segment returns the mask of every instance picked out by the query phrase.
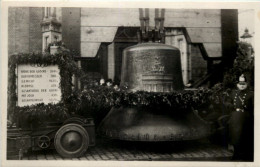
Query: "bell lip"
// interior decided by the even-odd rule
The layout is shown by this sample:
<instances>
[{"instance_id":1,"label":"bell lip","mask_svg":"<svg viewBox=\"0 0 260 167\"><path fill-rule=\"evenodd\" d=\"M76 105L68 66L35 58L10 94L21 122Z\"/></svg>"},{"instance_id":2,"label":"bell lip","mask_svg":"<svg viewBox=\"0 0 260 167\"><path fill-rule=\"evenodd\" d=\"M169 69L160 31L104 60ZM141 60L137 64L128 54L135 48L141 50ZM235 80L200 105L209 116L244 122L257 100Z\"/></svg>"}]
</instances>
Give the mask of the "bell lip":
<instances>
[{"instance_id":1,"label":"bell lip","mask_svg":"<svg viewBox=\"0 0 260 167\"><path fill-rule=\"evenodd\" d=\"M188 113L181 113L186 115L186 120L193 118L197 123L195 127L190 124L185 124L185 126L179 126L179 123L173 124L170 120L174 119L174 123L177 119L168 115L168 113L150 113L148 107L128 106L121 106L119 107L113 107L99 125L97 129L98 135L105 138L121 140L130 141L158 142L169 141L182 141L202 139L211 135L213 131L212 130L211 124L199 118L197 114L193 110ZM155 124L152 129L156 129L150 132L144 131L144 127L148 127L147 124L141 123L138 120L137 124L126 125L123 121L122 125L115 128L116 123L112 121L114 116L116 114L120 113L119 117L123 118L122 115L125 116L132 113L126 111L130 109L137 110L131 114L143 113L147 118L155 119L148 115L158 115L157 120L161 120L162 117L168 118L164 125L159 124ZM175 131L174 128L165 128L164 126L168 123L172 126L178 126L184 129L183 133L179 131ZM186 131L193 132L190 130L195 128L200 131L195 134L184 134L188 132ZM147 138L143 137L148 133L150 137L157 135L156 139L154 138ZM143 129L138 131L132 130L132 131L128 129L134 128ZM161 131L165 131L163 135L160 133L155 133ZM143 111L145 112L138 112ZM123 135L126 134L126 136ZM173 136L173 138L170 137Z\"/></svg>"},{"instance_id":2,"label":"bell lip","mask_svg":"<svg viewBox=\"0 0 260 167\"><path fill-rule=\"evenodd\" d=\"M174 50L179 51L179 49L178 48L171 45L164 44L160 43L151 42L147 42L145 43L141 43L125 48L124 51L135 51L140 50L141 47L141 50L159 50L157 49L164 50Z\"/></svg>"}]
</instances>

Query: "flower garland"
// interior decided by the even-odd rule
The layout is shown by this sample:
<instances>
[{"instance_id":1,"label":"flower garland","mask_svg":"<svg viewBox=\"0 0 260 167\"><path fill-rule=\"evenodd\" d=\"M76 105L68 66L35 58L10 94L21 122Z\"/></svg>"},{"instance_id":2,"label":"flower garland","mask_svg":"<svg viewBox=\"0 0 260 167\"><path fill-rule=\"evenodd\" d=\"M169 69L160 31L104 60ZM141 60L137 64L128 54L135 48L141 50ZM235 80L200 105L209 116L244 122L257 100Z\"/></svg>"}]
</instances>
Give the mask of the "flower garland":
<instances>
[{"instance_id":1,"label":"flower garland","mask_svg":"<svg viewBox=\"0 0 260 167\"><path fill-rule=\"evenodd\" d=\"M64 105L64 103L50 104L52 103L47 104L39 103L40 104L36 104L28 106L20 107L16 107L16 120L15 120L17 127L26 128L30 127L34 128L38 128L39 126L44 125L49 122L62 122L67 118L69 117L68 112L69 114L68 110Z\"/></svg>"},{"instance_id":2,"label":"flower garland","mask_svg":"<svg viewBox=\"0 0 260 167\"><path fill-rule=\"evenodd\" d=\"M54 109L58 106L63 105L64 109L68 108L70 104L66 103L66 99L71 96L72 92L72 75L80 76L81 72L78 68L71 55L69 51L62 51L54 55L47 53L31 53L27 54L23 53L12 55L9 57L8 66L9 67L8 74L8 117L13 120L17 117L17 113L25 112L27 107L16 107L17 96L16 91L16 80L17 76L16 76L15 72L17 65L24 64L29 64L39 66L58 65L60 72L60 80L59 87L60 85L62 95L60 104L54 105L44 105L40 108L35 106L30 106L30 110L37 110L37 112L31 114L37 115L41 117L45 115L46 111ZM39 112L43 110L45 112Z\"/></svg>"},{"instance_id":3,"label":"flower garland","mask_svg":"<svg viewBox=\"0 0 260 167\"><path fill-rule=\"evenodd\" d=\"M170 93L148 92L144 91L130 92L124 90L120 91L117 91L112 88L108 88L103 86L99 86L87 89L82 92L81 98L86 100L89 104L94 102L98 104L102 104L106 106L135 106L139 107L143 106L150 107L154 107L160 105L160 107L165 106L175 108L182 108L186 109L192 107L190 106L197 107L208 102L207 98L211 91L207 89L199 89L196 91L185 91L187 90L179 91L175 91Z\"/></svg>"},{"instance_id":4,"label":"flower garland","mask_svg":"<svg viewBox=\"0 0 260 167\"><path fill-rule=\"evenodd\" d=\"M112 107L122 107L120 106L129 107L136 107L143 108L141 107L149 108L149 111L154 113L158 112L163 113L172 113L177 114L190 111L191 107L195 109L201 108L202 106L210 103L211 99L213 99L212 91L208 89L199 89L195 91L191 91L185 90L172 92L168 93L150 92L142 91L132 92L122 89L119 91L111 87L103 86L98 86L94 85L90 86L88 85L83 91L75 93L74 95L70 97L70 101L74 103L73 108L77 108L77 115L86 116L92 116L97 124L102 120Z\"/></svg>"}]
</instances>

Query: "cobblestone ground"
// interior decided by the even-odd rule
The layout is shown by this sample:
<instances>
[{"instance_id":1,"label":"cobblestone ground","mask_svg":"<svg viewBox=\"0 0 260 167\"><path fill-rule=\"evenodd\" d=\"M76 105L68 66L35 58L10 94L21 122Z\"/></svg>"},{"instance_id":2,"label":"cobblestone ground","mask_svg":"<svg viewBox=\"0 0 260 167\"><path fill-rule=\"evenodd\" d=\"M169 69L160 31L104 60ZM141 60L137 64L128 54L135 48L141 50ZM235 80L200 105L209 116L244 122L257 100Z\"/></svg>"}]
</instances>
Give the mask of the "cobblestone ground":
<instances>
[{"instance_id":1,"label":"cobblestone ground","mask_svg":"<svg viewBox=\"0 0 260 167\"><path fill-rule=\"evenodd\" d=\"M24 155L23 160L80 160L103 161L115 160L122 161L130 161L134 160L136 161L140 160L145 161L195 161L230 161L232 156L232 152L227 150L225 147L211 143L206 139L196 141L176 142L146 143L148 142L130 142L114 140L104 139L99 138L97 141L96 146L92 147L89 147L85 155L79 158L63 158L54 150L32 152Z\"/></svg>"}]
</instances>

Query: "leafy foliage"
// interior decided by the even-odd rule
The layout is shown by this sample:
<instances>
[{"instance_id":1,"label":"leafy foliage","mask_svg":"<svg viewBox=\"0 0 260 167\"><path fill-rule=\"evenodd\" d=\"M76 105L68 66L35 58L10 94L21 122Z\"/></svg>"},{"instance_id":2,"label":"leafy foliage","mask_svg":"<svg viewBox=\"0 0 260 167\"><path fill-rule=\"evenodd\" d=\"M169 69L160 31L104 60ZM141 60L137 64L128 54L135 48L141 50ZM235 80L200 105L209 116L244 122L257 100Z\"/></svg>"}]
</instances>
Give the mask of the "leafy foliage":
<instances>
[{"instance_id":1,"label":"leafy foliage","mask_svg":"<svg viewBox=\"0 0 260 167\"><path fill-rule=\"evenodd\" d=\"M16 122L18 127L26 128L30 127L32 128L36 128L47 123L48 122L55 121L62 122L67 118L69 117L68 112L69 114L68 110L64 104L65 103L51 104L52 103L46 104L41 103L33 105L21 107L16 107Z\"/></svg>"},{"instance_id":2,"label":"leafy foliage","mask_svg":"<svg viewBox=\"0 0 260 167\"><path fill-rule=\"evenodd\" d=\"M233 88L237 87L235 86L237 82L240 75L243 74L245 75L248 81L250 88L253 89L254 87L254 57L250 56L253 52L252 46L250 44L243 42L238 42L238 44L237 57L236 57L232 68L225 72L224 77L223 84L224 88Z\"/></svg>"},{"instance_id":3,"label":"leafy foliage","mask_svg":"<svg viewBox=\"0 0 260 167\"><path fill-rule=\"evenodd\" d=\"M191 110L191 107L195 108L199 108L204 105L208 103L211 98L208 97L212 96L212 91L208 89L199 89L195 91L189 91L185 90L168 93L150 92L142 91L132 92L128 92L127 89L116 90L111 87L104 86L88 85L82 92L78 92L73 95L69 98L71 102L71 108L77 109L76 114L83 116L91 116L95 118L96 123L100 122L112 107L122 107L120 106L129 107L141 107L149 108L149 112L163 112L180 113Z\"/></svg>"}]
</instances>

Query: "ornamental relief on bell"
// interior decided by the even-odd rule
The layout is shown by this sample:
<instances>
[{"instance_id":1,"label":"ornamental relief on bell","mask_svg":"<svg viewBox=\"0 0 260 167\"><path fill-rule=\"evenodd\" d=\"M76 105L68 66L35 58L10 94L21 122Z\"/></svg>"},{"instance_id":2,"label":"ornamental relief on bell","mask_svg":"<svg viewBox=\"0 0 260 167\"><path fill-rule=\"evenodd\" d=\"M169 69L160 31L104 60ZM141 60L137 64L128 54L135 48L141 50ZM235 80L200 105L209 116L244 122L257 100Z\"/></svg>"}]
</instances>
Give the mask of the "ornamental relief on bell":
<instances>
[{"instance_id":1,"label":"ornamental relief on bell","mask_svg":"<svg viewBox=\"0 0 260 167\"><path fill-rule=\"evenodd\" d=\"M135 58L135 62L140 64L142 68L142 74L164 74L166 73L165 69L166 70L165 66L163 64L164 60L165 62L165 57L152 55L153 54L148 54L138 57Z\"/></svg>"}]
</instances>

